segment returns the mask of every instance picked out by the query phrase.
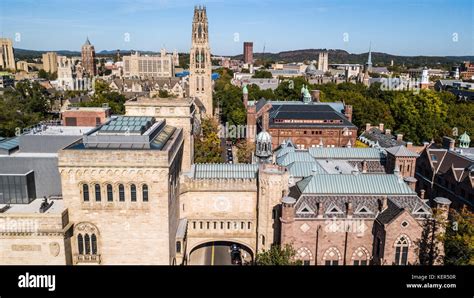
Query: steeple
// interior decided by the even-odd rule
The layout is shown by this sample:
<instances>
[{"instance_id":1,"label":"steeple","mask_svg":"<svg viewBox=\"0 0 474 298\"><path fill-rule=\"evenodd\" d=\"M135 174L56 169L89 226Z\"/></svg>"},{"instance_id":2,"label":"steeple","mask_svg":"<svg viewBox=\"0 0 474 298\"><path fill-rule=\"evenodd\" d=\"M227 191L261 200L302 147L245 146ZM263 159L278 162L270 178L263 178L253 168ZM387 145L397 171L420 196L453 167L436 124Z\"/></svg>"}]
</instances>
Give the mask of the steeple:
<instances>
[{"instance_id":1,"label":"steeple","mask_svg":"<svg viewBox=\"0 0 474 298\"><path fill-rule=\"evenodd\" d=\"M87 36L86 41L84 45L90 46L91 44Z\"/></svg>"},{"instance_id":2,"label":"steeple","mask_svg":"<svg viewBox=\"0 0 474 298\"><path fill-rule=\"evenodd\" d=\"M368 58L367 65L371 67L370 68L372 67L372 63L371 50L371 44L370 42L369 47Z\"/></svg>"},{"instance_id":3,"label":"steeple","mask_svg":"<svg viewBox=\"0 0 474 298\"><path fill-rule=\"evenodd\" d=\"M211 76L212 72L211 53L208 36L208 23L206 9L204 6L195 6L192 26L192 44L190 54L190 65L189 88L189 96L197 98L204 104L205 113L209 115L213 115L212 92L212 85Z\"/></svg>"}]
</instances>

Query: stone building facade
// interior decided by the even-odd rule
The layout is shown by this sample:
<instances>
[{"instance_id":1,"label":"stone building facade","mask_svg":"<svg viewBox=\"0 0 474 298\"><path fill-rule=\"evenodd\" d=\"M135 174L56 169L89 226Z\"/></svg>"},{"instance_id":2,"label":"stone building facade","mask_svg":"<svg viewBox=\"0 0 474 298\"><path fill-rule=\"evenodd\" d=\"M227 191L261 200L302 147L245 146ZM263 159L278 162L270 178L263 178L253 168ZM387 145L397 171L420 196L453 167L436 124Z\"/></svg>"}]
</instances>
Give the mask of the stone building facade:
<instances>
[{"instance_id":1,"label":"stone building facade","mask_svg":"<svg viewBox=\"0 0 474 298\"><path fill-rule=\"evenodd\" d=\"M151 117L128 117L124 116L113 120L100 128L87 135L83 139L60 151L59 156L59 170L61 177L64 203L69 212L69 218L72 224L72 255L74 264L173 264L175 256L174 241L178 225L178 181L182 158L183 137L182 130L166 124L166 121L156 121ZM130 130L119 133L120 128L127 120L139 125L136 131Z\"/></svg>"},{"instance_id":2,"label":"stone building facade","mask_svg":"<svg viewBox=\"0 0 474 298\"><path fill-rule=\"evenodd\" d=\"M90 43L89 39L87 38L85 43L82 47L81 51L82 65L84 67L85 71L89 77L94 77L97 73L95 57L95 50L94 46Z\"/></svg>"}]
</instances>

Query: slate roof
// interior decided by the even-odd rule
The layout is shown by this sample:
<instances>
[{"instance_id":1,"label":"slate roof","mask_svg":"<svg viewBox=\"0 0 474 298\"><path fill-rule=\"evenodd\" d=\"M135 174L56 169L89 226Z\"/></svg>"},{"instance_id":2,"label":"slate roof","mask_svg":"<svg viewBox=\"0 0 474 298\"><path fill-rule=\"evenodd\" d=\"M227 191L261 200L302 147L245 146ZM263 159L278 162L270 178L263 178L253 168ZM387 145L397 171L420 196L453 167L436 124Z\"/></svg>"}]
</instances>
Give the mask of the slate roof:
<instances>
[{"instance_id":1,"label":"slate roof","mask_svg":"<svg viewBox=\"0 0 474 298\"><path fill-rule=\"evenodd\" d=\"M387 148L402 145L406 145L406 142L402 140L398 141L397 142L396 135L390 134L386 134L376 127L373 127L368 130L364 131L359 137L359 140L366 144L371 144L371 142L378 145L383 148Z\"/></svg>"},{"instance_id":2,"label":"slate roof","mask_svg":"<svg viewBox=\"0 0 474 298\"><path fill-rule=\"evenodd\" d=\"M386 151L394 156L399 157L416 157L420 156L416 153L410 150L406 147L403 145L401 145L399 146L387 148L385 149Z\"/></svg>"},{"instance_id":3,"label":"slate roof","mask_svg":"<svg viewBox=\"0 0 474 298\"><path fill-rule=\"evenodd\" d=\"M306 177L315 174L324 174L327 172L316 162L307 162L295 161L297 162L293 162L287 166L291 176L296 177Z\"/></svg>"},{"instance_id":4,"label":"slate roof","mask_svg":"<svg viewBox=\"0 0 474 298\"><path fill-rule=\"evenodd\" d=\"M192 178L197 179L257 179L258 164L193 164L191 171Z\"/></svg>"},{"instance_id":5,"label":"slate roof","mask_svg":"<svg viewBox=\"0 0 474 298\"><path fill-rule=\"evenodd\" d=\"M376 219L383 224L389 223L403 212L403 210L407 210L414 218L420 219L426 216L431 216L432 212L429 206L422 202L422 200L414 194L406 196L402 195L385 196L379 195L325 195L304 195L300 197L295 205L295 217L302 219L317 218L318 208L318 203L323 212L323 218L343 218L347 217L347 203L352 203L352 218L357 219ZM380 203L383 198L387 198L387 208L380 213ZM427 213L416 213L421 206ZM341 212L335 213L331 213L333 207ZM311 212L302 212L306 208Z\"/></svg>"}]
</instances>

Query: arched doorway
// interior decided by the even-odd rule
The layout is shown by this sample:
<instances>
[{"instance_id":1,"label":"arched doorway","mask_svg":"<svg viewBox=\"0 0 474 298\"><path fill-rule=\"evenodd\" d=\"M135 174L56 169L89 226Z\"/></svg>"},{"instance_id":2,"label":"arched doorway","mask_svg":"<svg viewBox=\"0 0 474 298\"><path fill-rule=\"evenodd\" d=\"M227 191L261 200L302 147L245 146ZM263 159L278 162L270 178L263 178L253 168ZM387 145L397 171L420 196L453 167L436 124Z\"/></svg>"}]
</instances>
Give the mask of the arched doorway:
<instances>
[{"instance_id":1,"label":"arched doorway","mask_svg":"<svg viewBox=\"0 0 474 298\"><path fill-rule=\"evenodd\" d=\"M198 245L193 248L189 254L187 262L188 265L232 265L231 248L233 245L237 245L239 251L242 259L242 263L245 264L252 263L254 258L252 250L244 244L238 242L232 241L210 241Z\"/></svg>"}]
</instances>

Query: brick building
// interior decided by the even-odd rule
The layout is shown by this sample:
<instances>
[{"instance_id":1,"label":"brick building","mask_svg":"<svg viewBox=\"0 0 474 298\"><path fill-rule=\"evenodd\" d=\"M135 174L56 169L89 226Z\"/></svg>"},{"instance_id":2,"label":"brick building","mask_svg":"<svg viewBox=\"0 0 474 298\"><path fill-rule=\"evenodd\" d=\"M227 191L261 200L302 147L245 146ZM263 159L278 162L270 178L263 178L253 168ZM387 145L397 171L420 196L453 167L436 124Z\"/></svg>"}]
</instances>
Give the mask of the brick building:
<instances>
[{"instance_id":1,"label":"brick building","mask_svg":"<svg viewBox=\"0 0 474 298\"><path fill-rule=\"evenodd\" d=\"M310 95L308 89L302 88L302 101L272 101L261 99L256 102L252 101L248 101L248 94L244 91L244 104L247 108L247 124L251 127L256 127L256 131L267 131L272 137L272 148L277 148L285 139L291 139L296 146L301 149L313 147L351 147L355 142L357 135L357 127L351 123L352 119L352 106L339 102L325 103L315 101L318 99ZM255 135L248 135L250 140L255 140Z\"/></svg>"},{"instance_id":2,"label":"brick building","mask_svg":"<svg viewBox=\"0 0 474 298\"><path fill-rule=\"evenodd\" d=\"M63 125L68 126L92 126L90 127L98 126L103 124L109 120L111 115L111 109L108 107L70 107L61 113Z\"/></svg>"},{"instance_id":3,"label":"brick building","mask_svg":"<svg viewBox=\"0 0 474 298\"><path fill-rule=\"evenodd\" d=\"M82 65L85 71L88 75L92 77L96 75L97 74L95 56L95 50L94 46L90 43L89 39L87 38L85 43L82 47L81 52L82 61Z\"/></svg>"},{"instance_id":4,"label":"brick building","mask_svg":"<svg viewBox=\"0 0 474 298\"><path fill-rule=\"evenodd\" d=\"M417 189L419 193L423 193L426 199L432 199L438 196L442 196L452 200L452 208L459 209L466 206L472 210L474 209L474 148L469 147L470 137L465 133L459 137L459 146L455 147L455 140L445 136L443 146L439 147L434 144L427 146L418 159L416 165Z\"/></svg>"}]
</instances>

